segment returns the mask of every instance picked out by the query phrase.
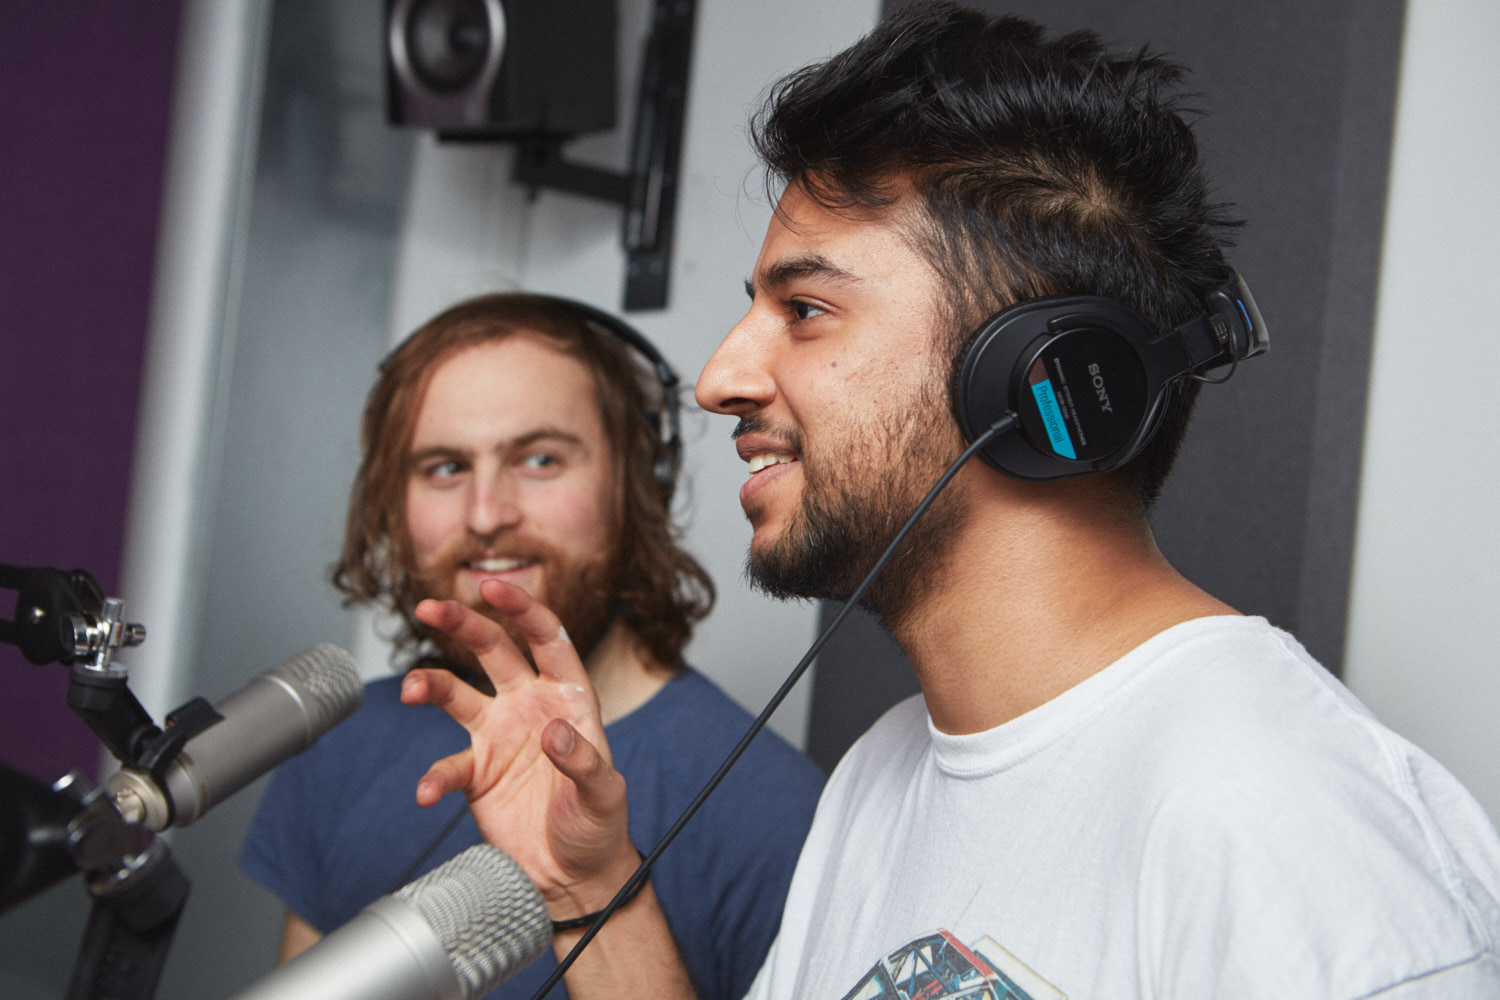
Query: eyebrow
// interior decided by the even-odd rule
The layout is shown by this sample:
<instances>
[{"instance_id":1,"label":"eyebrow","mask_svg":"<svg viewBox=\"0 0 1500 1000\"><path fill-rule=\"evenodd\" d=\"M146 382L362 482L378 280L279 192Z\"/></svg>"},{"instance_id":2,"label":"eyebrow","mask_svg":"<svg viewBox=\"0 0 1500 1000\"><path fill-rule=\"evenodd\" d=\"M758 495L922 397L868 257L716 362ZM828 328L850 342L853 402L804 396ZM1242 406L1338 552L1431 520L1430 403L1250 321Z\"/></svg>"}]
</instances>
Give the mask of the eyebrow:
<instances>
[{"instance_id":1,"label":"eyebrow","mask_svg":"<svg viewBox=\"0 0 1500 1000\"><path fill-rule=\"evenodd\" d=\"M556 441L568 444L581 445L584 441L579 435L555 427L543 427L523 434L507 443L507 449L524 448L541 441ZM467 449L441 444L437 444L410 453L407 459L408 464L414 467L431 458L453 456L461 457L467 454Z\"/></svg>"},{"instance_id":2,"label":"eyebrow","mask_svg":"<svg viewBox=\"0 0 1500 1000\"><path fill-rule=\"evenodd\" d=\"M554 440L566 443L582 445L583 441L582 437L572 432L552 427L544 427L529 432L518 437L511 442L511 447L524 447L543 440Z\"/></svg>"},{"instance_id":3,"label":"eyebrow","mask_svg":"<svg viewBox=\"0 0 1500 1000\"><path fill-rule=\"evenodd\" d=\"M851 284L860 280L857 276L835 265L824 255L813 253L784 258L769 267L760 277L762 287L774 289L800 279L811 279L837 284ZM746 278L745 287L748 297L754 298L755 283Z\"/></svg>"}]
</instances>

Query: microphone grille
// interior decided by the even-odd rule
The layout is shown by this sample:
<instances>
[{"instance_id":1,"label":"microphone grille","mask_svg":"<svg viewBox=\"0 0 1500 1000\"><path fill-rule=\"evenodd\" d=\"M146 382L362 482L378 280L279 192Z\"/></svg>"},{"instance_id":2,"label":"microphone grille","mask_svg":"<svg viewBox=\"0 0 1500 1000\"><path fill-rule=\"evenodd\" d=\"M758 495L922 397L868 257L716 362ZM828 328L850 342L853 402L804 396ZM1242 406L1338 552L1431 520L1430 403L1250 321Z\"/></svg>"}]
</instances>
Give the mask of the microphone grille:
<instances>
[{"instance_id":1,"label":"microphone grille","mask_svg":"<svg viewBox=\"0 0 1500 1000\"><path fill-rule=\"evenodd\" d=\"M319 643L272 669L269 674L280 679L296 691L308 715L313 732L320 735L345 719L360 706L363 695L363 684L352 656L341 648L330 643Z\"/></svg>"},{"instance_id":2,"label":"microphone grille","mask_svg":"<svg viewBox=\"0 0 1500 1000\"><path fill-rule=\"evenodd\" d=\"M461 986L463 1000L475 1000L539 958L551 942L551 920L539 891L511 857L493 846L482 844L470 848L444 864L397 891L394 895L417 910L440 940L451 961Z\"/></svg>"}]
</instances>

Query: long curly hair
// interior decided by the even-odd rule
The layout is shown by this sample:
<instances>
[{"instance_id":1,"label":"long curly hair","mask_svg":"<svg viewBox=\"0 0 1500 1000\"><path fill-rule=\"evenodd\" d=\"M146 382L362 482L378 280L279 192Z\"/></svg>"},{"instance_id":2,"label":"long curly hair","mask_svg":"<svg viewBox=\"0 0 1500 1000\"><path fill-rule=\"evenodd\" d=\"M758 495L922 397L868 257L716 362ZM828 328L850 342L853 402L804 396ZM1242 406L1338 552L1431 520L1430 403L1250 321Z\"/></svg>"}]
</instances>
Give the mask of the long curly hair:
<instances>
[{"instance_id":1,"label":"long curly hair","mask_svg":"<svg viewBox=\"0 0 1500 1000\"><path fill-rule=\"evenodd\" d=\"M674 483L660 481L655 468L662 448L663 387L624 342L566 301L531 294L503 293L483 296L457 304L426 323L386 358L366 402L361 429L361 463L351 491L341 558L332 568L332 582L346 597L345 604L381 604L399 616L403 626L395 638L397 653L415 658L429 645L430 630L415 619L414 560L406 527L405 500L410 445L429 380L442 362L467 347L519 334L540 334L583 363L593 377L606 434L615 457L622 586L617 596L620 616L648 654L662 665L676 665L696 623L708 614L715 600L715 585L700 564L679 546L681 534L669 515Z\"/></svg>"}]
</instances>

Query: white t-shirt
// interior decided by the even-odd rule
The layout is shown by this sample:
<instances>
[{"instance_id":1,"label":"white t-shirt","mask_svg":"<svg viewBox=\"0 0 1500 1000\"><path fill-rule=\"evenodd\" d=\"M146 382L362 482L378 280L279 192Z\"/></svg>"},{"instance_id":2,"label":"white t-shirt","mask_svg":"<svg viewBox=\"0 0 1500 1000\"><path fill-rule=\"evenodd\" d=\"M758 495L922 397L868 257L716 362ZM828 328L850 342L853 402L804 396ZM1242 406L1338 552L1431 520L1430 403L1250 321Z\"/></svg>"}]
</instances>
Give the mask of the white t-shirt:
<instances>
[{"instance_id":1,"label":"white t-shirt","mask_svg":"<svg viewBox=\"0 0 1500 1000\"><path fill-rule=\"evenodd\" d=\"M1257 618L1217 617L1190 621L1164 632L1061 696L994 730L956 738L934 730L919 696L892 708L846 755L825 790L794 877L779 935L749 995L760 1000L991 998L995 1000L1277 998L1500 998L1500 837L1479 805L1440 764L1383 726L1290 636Z\"/></svg>"}]
</instances>

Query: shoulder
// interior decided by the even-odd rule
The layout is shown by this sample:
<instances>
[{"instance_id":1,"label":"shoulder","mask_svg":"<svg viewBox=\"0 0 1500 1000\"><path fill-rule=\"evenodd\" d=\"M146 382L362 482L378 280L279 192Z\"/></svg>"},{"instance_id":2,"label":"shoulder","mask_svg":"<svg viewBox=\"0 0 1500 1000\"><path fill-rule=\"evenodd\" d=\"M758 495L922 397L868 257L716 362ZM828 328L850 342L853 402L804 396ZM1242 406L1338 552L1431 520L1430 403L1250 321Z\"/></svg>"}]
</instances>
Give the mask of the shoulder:
<instances>
[{"instance_id":1,"label":"shoulder","mask_svg":"<svg viewBox=\"0 0 1500 1000\"><path fill-rule=\"evenodd\" d=\"M1143 674L1133 689L1124 689L1116 726L1137 774L1138 789L1163 804L1170 816L1175 808L1223 827L1276 828L1305 817L1314 825L1346 823L1389 830L1414 821L1413 834L1421 832L1419 818L1429 811L1421 786L1457 784L1427 755L1380 723L1342 684L1313 660L1292 637L1259 621L1227 619L1161 651L1152 676Z\"/></svg>"},{"instance_id":2,"label":"shoulder","mask_svg":"<svg viewBox=\"0 0 1500 1000\"><path fill-rule=\"evenodd\" d=\"M1326 797L1333 790L1404 798L1409 782L1408 763L1417 749L1381 724L1338 680L1323 668L1289 635L1257 619L1222 618L1187 624L1198 626L1159 645L1119 692L1118 710L1111 724L1137 761L1147 765L1141 778L1162 780L1162 793L1189 788L1201 804L1216 803L1228 808L1248 798L1299 796L1318 789L1318 801L1332 806L1340 800Z\"/></svg>"},{"instance_id":3,"label":"shoulder","mask_svg":"<svg viewBox=\"0 0 1500 1000\"><path fill-rule=\"evenodd\" d=\"M1131 654L1130 674L1118 685L1107 725L1134 755L1169 774L1174 781L1213 776L1220 785L1229 773L1253 782L1297 777L1286 772L1324 763L1359 761L1361 770L1389 775L1389 751L1397 738L1287 634L1258 619L1225 617L1189 622L1158 636Z\"/></svg>"},{"instance_id":4,"label":"shoulder","mask_svg":"<svg viewBox=\"0 0 1500 1000\"><path fill-rule=\"evenodd\" d=\"M1354 953L1384 956L1359 970L1372 991L1410 972L1468 960L1500 931L1500 839L1466 791L1436 761L1387 728L1287 634L1255 620L1224 620L1164 646L1136 690L1122 692L1128 754L1139 808L1151 811L1142 874L1144 921L1167 935L1197 936L1196 926L1213 926L1244 955L1301 955L1317 966ZM1181 951L1183 941L1167 941L1164 949Z\"/></svg>"}]
</instances>

